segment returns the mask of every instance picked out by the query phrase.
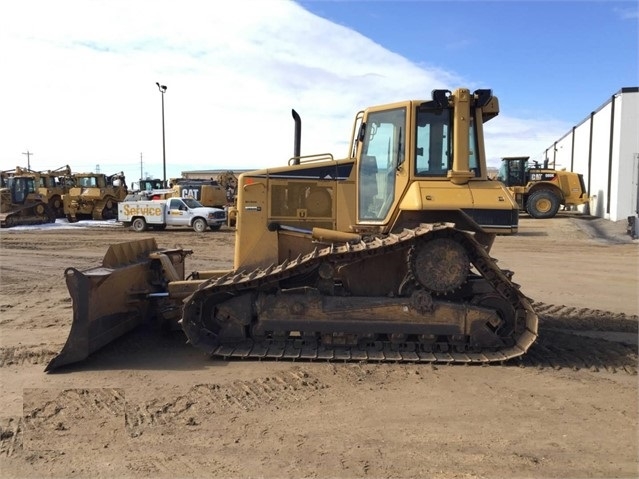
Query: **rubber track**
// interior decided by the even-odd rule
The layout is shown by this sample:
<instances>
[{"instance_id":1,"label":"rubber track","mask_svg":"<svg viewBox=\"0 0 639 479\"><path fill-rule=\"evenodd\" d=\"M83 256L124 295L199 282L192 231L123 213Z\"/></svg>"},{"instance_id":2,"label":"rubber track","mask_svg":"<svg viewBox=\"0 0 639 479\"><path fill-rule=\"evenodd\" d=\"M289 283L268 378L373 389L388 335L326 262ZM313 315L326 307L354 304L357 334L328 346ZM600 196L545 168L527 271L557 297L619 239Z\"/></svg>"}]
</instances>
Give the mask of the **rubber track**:
<instances>
[{"instance_id":1,"label":"rubber track","mask_svg":"<svg viewBox=\"0 0 639 479\"><path fill-rule=\"evenodd\" d=\"M359 347L348 349L343 346L333 348L329 345L292 339L286 340L251 340L222 344L212 349L193 343L211 355L227 358L346 361L460 363L478 363L501 362L523 355L536 340L538 318L527 299L470 233L455 229L452 223L423 224L414 229L406 229L399 233L351 244L331 245L277 265L251 271L232 272L224 276L204 282L185 302L182 326L189 337L188 330L193 328L203 335L211 334L199 322L200 306L208 296L223 293L238 294L276 284L281 280L289 279L313 270L323 261L342 263L385 254L409 246L420 238L437 233L453 235L465 245L472 263L483 278L490 282L496 291L511 303L516 313L515 345L498 351L469 352L456 352L452 346L437 352L421 352L419 343L410 342L399 345L388 342L376 342L370 347L363 349Z\"/></svg>"}]
</instances>

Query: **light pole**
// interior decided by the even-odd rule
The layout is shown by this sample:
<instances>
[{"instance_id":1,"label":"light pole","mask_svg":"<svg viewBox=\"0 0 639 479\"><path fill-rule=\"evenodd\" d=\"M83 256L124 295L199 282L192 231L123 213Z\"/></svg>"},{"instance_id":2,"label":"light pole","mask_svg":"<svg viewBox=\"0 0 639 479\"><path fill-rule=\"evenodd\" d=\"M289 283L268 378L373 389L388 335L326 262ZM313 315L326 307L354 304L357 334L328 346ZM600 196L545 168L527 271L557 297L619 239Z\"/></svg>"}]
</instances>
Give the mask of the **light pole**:
<instances>
[{"instance_id":1,"label":"light pole","mask_svg":"<svg viewBox=\"0 0 639 479\"><path fill-rule=\"evenodd\" d=\"M163 154L163 176L164 186L167 187L166 174L166 158L165 137L165 133L164 110L164 94L167 89L167 85L160 85L158 81L156 84L161 94L162 102L162 132Z\"/></svg>"}]
</instances>

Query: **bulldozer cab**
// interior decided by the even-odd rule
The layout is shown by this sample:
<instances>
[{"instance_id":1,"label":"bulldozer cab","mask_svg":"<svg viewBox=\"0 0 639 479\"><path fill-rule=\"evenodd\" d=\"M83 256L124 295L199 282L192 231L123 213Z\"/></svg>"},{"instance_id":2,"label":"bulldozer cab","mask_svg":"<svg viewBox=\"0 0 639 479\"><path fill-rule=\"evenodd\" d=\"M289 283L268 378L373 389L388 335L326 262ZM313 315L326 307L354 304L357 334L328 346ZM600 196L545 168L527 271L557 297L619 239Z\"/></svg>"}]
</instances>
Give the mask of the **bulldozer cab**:
<instances>
[{"instance_id":1,"label":"bulldozer cab","mask_svg":"<svg viewBox=\"0 0 639 479\"><path fill-rule=\"evenodd\" d=\"M477 232L487 247L492 241L491 235L516 233L518 223L517 206L502 184L487 180L483 136L483 123L498 114L498 101L487 89L472 93L465 89L454 92L436 90L431 101L412 100L370 107L355 115L348 157L335 160L331 154L292 157L287 166L243 173L239 178L238 219L235 259L235 268L266 265L301 252L294 237L311 233L314 228L348 234L385 234L415 227L421 223L450 221L467 230Z\"/></svg>"},{"instance_id":2,"label":"bulldozer cab","mask_svg":"<svg viewBox=\"0 0 639 479\"><path fill-rule=\"evenodd\" d=\"M476 223L472 229L482 228L509 233L517 225L512 223L512 205L500 200L500 206L489 202L487 190L480 191L487 182L482 124L498 114L498 102L487 89L473 93L460 91L453 93L443 90L435 90L431 101L420 102L412 101L370 108L361 114L360 124L352 141L351 148L358 163L357 225L381 224L384 232L405 226L406 221L431 221L444 216L443 211L462 211L454 214L466 226ZM502 219L496 210L505 210Z\"/></svg>"},{"instance_id":3,"label":"bulldozer cab","mask_svg":"<svg viewBox=\"0 0 639 479\"><path fill-rule=\"evenodd\" d=\"M104 176L100 175L77 175L77 186L83 188L98 188L98 187L102 188L106 186L106 182Z\"/></svg>"},{"instance_id":4,"label":"bulldozer cab","mask_svg":"<svg viewBox=\"0 0 639 479\"><path fill-rule=\"evenodd\" d=\"M471 115L467 131L459 130L463 137L459 143L460 156L467 156L468 160L456 167L453 155L453 110L437 101L423 102L416 107L409 102L405 106L372 108L368 110L365 120L360 127L360 132L356 140L360 140L358 223L386 222L393 219L394 207L412 182L432 182L431 187L450 182L464 184L471 178L482 179L483 169L476 139L476 121ZM458 179L458 174L466 179Z\"/></svg>"},{"instance_id":5,"label":"bulldozer cab","mask_svg":"<svg viewBox=\"0 0 639 479\"><path fill-rule=\"evenodd\" d=\"M11 202L14 204L24 204L31 194L36 194L36 188L35 179L31 177L25 177L13 176L6 179L6 187L10 190L11 196Z\"/></svg>"}]
</instances>

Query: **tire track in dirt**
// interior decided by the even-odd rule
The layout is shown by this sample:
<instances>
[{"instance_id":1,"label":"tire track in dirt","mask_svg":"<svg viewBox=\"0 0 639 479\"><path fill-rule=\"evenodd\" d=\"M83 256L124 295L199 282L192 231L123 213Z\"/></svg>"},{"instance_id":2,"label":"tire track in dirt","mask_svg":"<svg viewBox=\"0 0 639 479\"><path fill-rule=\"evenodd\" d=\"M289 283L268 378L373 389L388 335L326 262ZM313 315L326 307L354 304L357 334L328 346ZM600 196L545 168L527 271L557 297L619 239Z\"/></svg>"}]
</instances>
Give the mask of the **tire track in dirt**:
<instances>
[{"instance_id":1,"label":"tire track in dirt","mask_svg":"<svg viewBox=\"0 0 639 479\"><path fill-rule=\"evenodd\" d=\"M578 330L611 331L638 333L639 329L639 316L587 308L578 308L561 305L548 304L541 302L533 302L533 308L539 316L540 327L545 328L556 328Z\"/></svg>"},{"instance_id":2,"label":"tire track in dirt","mask_svg":"<svg viewBox=\"0 0 639 479\"><path fill-rule=\"evenodd\" d=\"M64 389L60 390L44 388L24 389L24 417L6 419L0 425L0 456L10 456L21 450L41 450L47 444L56 444L61 449L76 448L82 442L84 431L90 431L96 423L102 428L111 428L116 433L126 434L130 437L138 437L147 427L197 426L202 419L216 414L249 412L272 404L279 408L284 404L304 401L327 386L302 368L296 368L282 373L248 381L236 381L228 385L210 384L199 384L192 387L186 392L168 401L153 400L143 404L127 403L123 390L114 388L78 389ZM184 464L158 456L154 460L132 461L126 465L132 471L164 473L189 470Z\"/></svg>"},{"instance_id":3,"label":"tire track in dirt","mask_svg":"<svg viewBox=\"0 0 639 479\"><path fill-rule=\"evenodd\" d=\"M80 450L91 446L91 441L94 436L93 430L101 430L106 442L117 440L125 434L125 397L122 389L112 388L73 389L41 388L25 388L23 396L23 449L28 450Z\"/></svg>"},{"instance_id":4,"label":"tire track in dirt","mask_svg":"<svg viewBox=\"0 0 639 479\"><path fill-rule=\"evenodd\" d=\"M22 450L23 440L23 433L24 427L22 418L6 418L0 425L0 457L10 457L18 450Z\"/></svg>"},{"instance_id":5,"label":"tire track in dirt","mask_svg":"<svg viewBox=\"0 0 639 479\"><path fill-rule=\"evenodd\" d=\"M61 349L62 345L41 345L39 346L12 346L0 348L0 367L14 366L27 364L36 365L48 363L57 353Z\"/></svg>"},{"instance_id":6,"label":"tire track in dirt","mask_svg":"<svg viewBox=\"0 0 639 479\"><path fill-rule=\"evenodd\" d=\"M184 459L177 455L162 451L149 453L144 458L132 457L127 459L126 464L126 469L132 472L137 476L144 477L181 477L185 478L192 477L196 474L197 470L192 461ZM220 470L219 464L213 458L209 461L217 466L209 470Z\"/></svg>"},{"instance_id":7,"label":"tire track in dirt","mask_svg":"<svg viewBox=\"0 0 639 479\"><path fill-rule=\"evenodd\" d=\"M637 347L604 339L587 337L556 330L540 331L540 335L537 341L523 357L513 363L529 367L580 370L588 370L592 372L627 373L633 375L637 375L637 364L638 360Z\"/></svg>"},{"instance_id":8,"label":"tire track in dirt","mask_svg":"<svg viewBox=\"0 0 639 479\"><path fill-rule=\"evenodd\" d=\"M51 399L43 400L52 393L50 389L24 389L24 418L26 427L43 427L54 422L58 427L58 422L63 415L66 420L81 420L89 416L93 419L96 415L117 416L124 416L125 406L125 398L122 390L115 388L94 388L90 389L63 389Z\"/></svg>"},{"instance_id":9,"label":"tire track in dirt","mask_svg":"<svg viewBox=\"0 0 639 479\"><path fill-rule=\"evenodd\" d=\"M184 394L165 402L154 400L138 406L127 407L126 418L127 429L132 437L137 437L146 427L163 426L171 424L179 424L187 426L197 426L199 418L227 412L235 413L252 411L270 404L294 403L307 399L318 391L327 387L317 378L312 376L301 367L281 374L248 381L236 381L228 385L210 384L199 384L192 387Z\"/></svg>"},{"instance_id":10,"label":"tire track in dirt","mask_svg":"<svg viewBox=\"0 0 639 479\"><path fill-rule=\"evenodd\" d=\"M120 424L119 430L124 431L124 396L122 390L117 389L98 388L94 389L68 389L62 390L40 389L24 389L24 409L23 416L6 418L0 425L0 456L9 457L25 449L40 449L39 444L55 444L61 449L77 447L78 441L73 440L88 434L87 422L98 423L103 427L108 427L108 423Z\"/></svg>"},{"instance_id":11,"label":"tire track in dirt","mask_svg":"<svg viewBox=\"0 0 639 479\"><path fill-rule=\"evenodd\" d=\"M556 369L567 368L575 370L585 369L593 372L604 371L612 373L620 372L637 375L638 352L636 344L618 342L611 333L621 333L628 337L636 337L639 332L639 316L587 308L579 308L535 302L533 307L539 316L539 337L528 353L519 360L520 365ZM602 333L602 337L590 337L586 335L591 332Z\"/></svg>"}]
</instances>

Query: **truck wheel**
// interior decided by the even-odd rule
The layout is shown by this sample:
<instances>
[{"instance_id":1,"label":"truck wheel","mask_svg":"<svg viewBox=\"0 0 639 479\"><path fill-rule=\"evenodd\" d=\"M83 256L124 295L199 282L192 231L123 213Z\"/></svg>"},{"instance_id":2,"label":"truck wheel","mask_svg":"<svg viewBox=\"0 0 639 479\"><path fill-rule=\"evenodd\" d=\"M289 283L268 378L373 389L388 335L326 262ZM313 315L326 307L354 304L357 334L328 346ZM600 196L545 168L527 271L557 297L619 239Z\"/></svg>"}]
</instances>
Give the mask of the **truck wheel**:
<instances>
[{"instance_id":1,"label":"truck wheel","mask_svg":"<svg viewBox=\"0 0 639 479\"><path fill-rule=\"evenodd\" d=\"M137 232L142 232L146 230L147 228L146 221L142 218L135 218L132 223L132 229Z\"/></svg>"},{"instance_id":2,"label":"truck wheel","mask_svg":"<svg viewBox=\"0 0 639 479\"><path fill-rule=\"evenodd\" d=\"M210 228L212 231L216 231L220 230L222 225L221 224L217 224L215 225L211 225Z\"/></svg>"},{"instance_id":3,"label":"truck wheel","mask_svg":"<svg viewBox=\"0 0 639 479\"><path fill-rule=\"evenodd\" d=\"M534 218L539 219L545 219L554 217L559 209L560 203L560 199L552 191L546 190L538 190L530 195L527 200L526 205L527 212Z\"/></svg>"},{"instance_id":4,"label":"truck wheel","mask_svg":"<svg viewBox=\"0 0 639 479\"><path fill-rule=\"evenodd\" d=\"M206 221L201 218L197 218L193 221L192 226L194 230L195 231L199 233L206 231L207 225Z\"/></svg>"}]
</instances>

